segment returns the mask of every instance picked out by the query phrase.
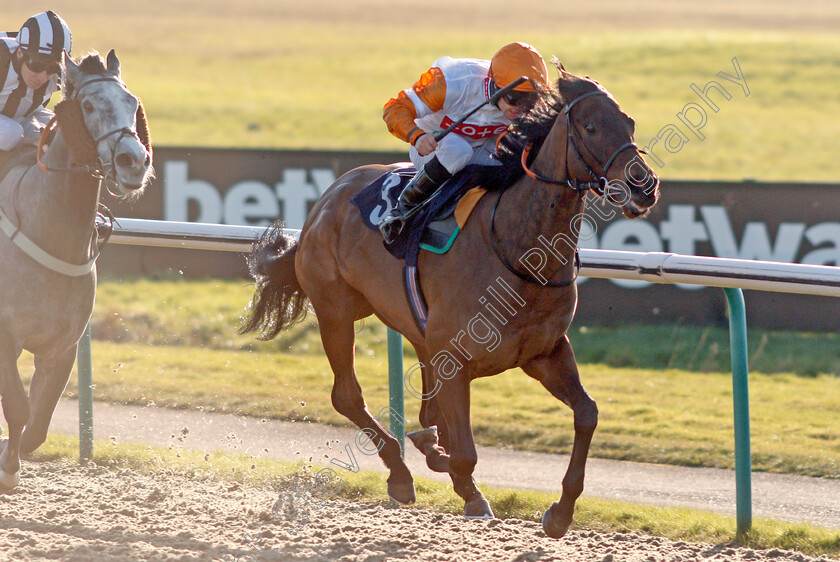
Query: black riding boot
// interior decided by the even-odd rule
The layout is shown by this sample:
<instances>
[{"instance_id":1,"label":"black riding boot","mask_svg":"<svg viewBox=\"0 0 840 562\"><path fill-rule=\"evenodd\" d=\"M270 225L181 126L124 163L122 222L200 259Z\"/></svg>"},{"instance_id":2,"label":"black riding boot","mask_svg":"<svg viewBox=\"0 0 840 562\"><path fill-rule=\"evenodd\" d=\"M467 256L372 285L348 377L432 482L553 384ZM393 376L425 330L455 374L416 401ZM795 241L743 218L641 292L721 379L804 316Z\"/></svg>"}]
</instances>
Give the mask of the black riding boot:
<instances>
[{"instance_id":1,"label":"black riding boot","mask_svg":"<svg viewBox=\"0 0 840 562\"><path fill-rule=\"evenodd\" d=\"M440 185L452 176L435 157L424 165L416 174L400 194L397 206L379 222L378 226L386 243L392 243L402 231L405 226L406 221L411 215L413 210L435 192Z\"/></svg>"}]
</instances>

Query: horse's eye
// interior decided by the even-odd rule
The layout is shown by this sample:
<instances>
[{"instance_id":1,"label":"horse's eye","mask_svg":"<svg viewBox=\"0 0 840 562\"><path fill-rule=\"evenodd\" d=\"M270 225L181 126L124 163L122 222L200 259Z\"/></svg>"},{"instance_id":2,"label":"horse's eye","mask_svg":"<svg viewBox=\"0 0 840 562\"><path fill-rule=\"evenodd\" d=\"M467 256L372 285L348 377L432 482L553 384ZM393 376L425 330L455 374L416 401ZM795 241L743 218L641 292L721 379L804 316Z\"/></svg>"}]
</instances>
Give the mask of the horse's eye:
<instances>
[{"instance_id":1,"label":"horse's eye","mask_svg":"<svg viewBox=\"0 0 840 562\"><path fill-rule=\"evenodd\" d=\"M91 113L94 109L94 108L93 104L89 101L85 101L82 105L85 112L87 113Z\"/></svg>"},{"instance_id":2,"label":"horse's eye","mask_svg":"<svg viewBox=\"0 0 840 562\"><path fill-rule=\"evenodd\" d=\"M594 135L596 132L596 128L595 126L591 124L587 124L585 127L585 129L590 135Z\"/></svg>"}]
</instances>

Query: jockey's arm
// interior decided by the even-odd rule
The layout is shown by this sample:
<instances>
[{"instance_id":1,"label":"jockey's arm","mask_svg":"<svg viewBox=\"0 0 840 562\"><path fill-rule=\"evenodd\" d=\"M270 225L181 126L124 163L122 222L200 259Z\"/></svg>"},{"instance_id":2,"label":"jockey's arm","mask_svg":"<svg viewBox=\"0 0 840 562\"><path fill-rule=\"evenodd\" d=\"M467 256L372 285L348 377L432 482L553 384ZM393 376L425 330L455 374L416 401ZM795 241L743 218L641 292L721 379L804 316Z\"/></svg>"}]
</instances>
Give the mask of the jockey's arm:
<instances>
[{"instance_id":1,"label":"jockey's arm","mask_svg":"<svg viewBox=\"0 0 840 562\"><path fill-rule=\"evenodd\" d=\"M390 132L396 137L417 147L422 155L423 149L433 150L436 144L430 135L426 135L420 146L415 143L426 133L416 125L415 119L438 111L443 108L446 96L446 81L440 69L436 67L432 67L409 89L401 91L395 98L391 98L385 105L383 109L383 117ZM435 144L427 146L430 142Z\"/></svg>"}]
</instances>

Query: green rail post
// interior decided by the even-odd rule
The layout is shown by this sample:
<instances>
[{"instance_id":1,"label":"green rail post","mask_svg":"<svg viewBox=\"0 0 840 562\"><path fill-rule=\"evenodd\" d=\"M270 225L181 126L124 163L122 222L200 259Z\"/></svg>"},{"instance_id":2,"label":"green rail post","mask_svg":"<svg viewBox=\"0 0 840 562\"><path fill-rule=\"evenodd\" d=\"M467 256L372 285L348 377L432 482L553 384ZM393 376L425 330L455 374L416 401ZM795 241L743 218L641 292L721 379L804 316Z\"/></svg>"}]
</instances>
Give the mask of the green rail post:
<instances>
[{"instance_id":1,"label":"green rail post","mask_svg":"<svg viewBox=\"0 0 840 562\"><path fill-rule=\"evenodd\" d=\"M387 328L387 338L389 369L389 405L391 410L395 415L390 415L390 431L397 439L400 444L402 455L405 456L405 426L403 374L403 336L399 333L389 328Z\"/></svg>"},{"instance_id":2,"label":"green rail post","mask_svg":"<svg viewBox=\"0 0 840 562\"><path fill-rule=\"evenodd\" d=\"M737 288L724 288L728 303L729 311L731 358L732 365L735 444L737 534L741 538L751 529L752 518L751 501L751 463L748 386L748 355L745 307L742 290Z\"/></svg>"},{"instance_id":3,"label":"green rail post","mask_svg":"<svg viewBox=\"0 0 840 562\"><path fill-rule=\"evenodd\" d=\"M91 339L90 325L88 325L79 343L77 354L78 386L79 421L79 452L80 460L86 460L92 458L93 454L93 413L92 378Z\"/></svg>"}]
</instances>

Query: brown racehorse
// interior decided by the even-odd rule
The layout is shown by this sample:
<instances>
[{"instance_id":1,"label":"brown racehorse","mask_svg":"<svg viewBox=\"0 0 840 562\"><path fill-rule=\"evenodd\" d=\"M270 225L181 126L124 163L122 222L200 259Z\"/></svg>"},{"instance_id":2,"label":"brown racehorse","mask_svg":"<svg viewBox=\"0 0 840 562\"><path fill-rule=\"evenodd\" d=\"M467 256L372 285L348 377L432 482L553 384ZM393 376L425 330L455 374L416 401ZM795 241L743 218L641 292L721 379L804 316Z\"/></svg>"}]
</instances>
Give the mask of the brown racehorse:
<instances>
[{"instance_id":1,"label":"brown racehorse","mask_svg":"<svg viewBox=\"0 0 840 562\"><path fill-rule=\"evenodd\" d=\"M318 320L323 345L334 375L332 405L371 437L389 471L388 494L399 503L412 503L415 498L413 479L401 456L399 443L368 412L354 368L354 321L374 315L412 342L422 366L423 396L419 421L425 429L410 435L433 470L449 473L469 517L493 517L492 510L472 479L477 457L470 421L470 381L518 367L542 384L551 394L573 409L575 437L561 497L543 515L543 528L550 537L564 536L572 521L575 501L583 490L585 461L599 414L595 403L582 386L567 333L577 302L575 248L585 214L585 190L593 190L629 218L643 217L658 198L658 178L643 161L633 140L635 123L596 82L567 73L559 64L561 75L554 90L504 136L498 149L503 163L484 183L492 192L481 199L453 247L444 255L421 252L418 264L428 311L424 334L414 321L403 287L402 263L385 250L379 233L366 228L350 199L393 166L358 167L339 178L314 205L297 242L282 233L279 224L266 232L249 257L257 288L243 331L261 330L263 340L306 316L308 298Z\"/></svg>"}]
</instances>

